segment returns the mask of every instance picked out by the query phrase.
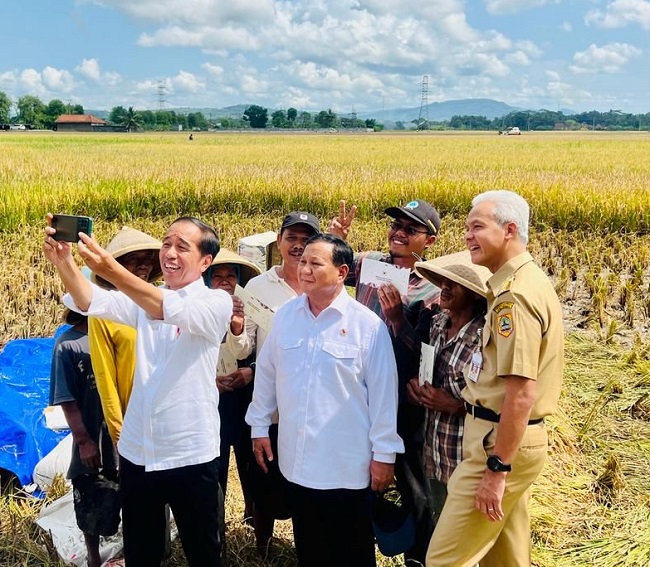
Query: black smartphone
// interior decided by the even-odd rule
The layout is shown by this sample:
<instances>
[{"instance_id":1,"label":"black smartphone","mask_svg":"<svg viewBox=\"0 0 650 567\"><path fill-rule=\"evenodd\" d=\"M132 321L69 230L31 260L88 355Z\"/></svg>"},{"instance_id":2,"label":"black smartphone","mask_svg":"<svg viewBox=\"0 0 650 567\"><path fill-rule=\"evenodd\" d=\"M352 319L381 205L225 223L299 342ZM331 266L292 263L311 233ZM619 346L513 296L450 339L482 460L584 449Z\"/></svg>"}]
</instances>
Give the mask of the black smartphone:
<instances>
[{"instance_id":1,"label":"black smartphone","mask_svg":"<svg viewBox=\"0 0 650 567\"><path fill-rule=\"evenodd\" d=\"M91 235L93 226L93 218L86 216L78 216L62 214L54 214L52 220L51 225L56 231L52 237L56 240L70 242L79 242L78 232L82 232Z\"/></svg>"}]
</instances>

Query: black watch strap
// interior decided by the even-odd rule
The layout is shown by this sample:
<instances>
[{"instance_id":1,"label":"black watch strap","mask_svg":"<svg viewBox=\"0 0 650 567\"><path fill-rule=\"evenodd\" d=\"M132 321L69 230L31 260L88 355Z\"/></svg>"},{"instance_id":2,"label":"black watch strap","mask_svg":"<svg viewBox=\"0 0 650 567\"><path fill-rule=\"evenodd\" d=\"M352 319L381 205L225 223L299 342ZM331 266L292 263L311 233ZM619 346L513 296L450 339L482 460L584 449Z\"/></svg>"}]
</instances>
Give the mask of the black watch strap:
<instances>
[{"instance_id":1,"label":"black watch strap","mask_svg":"<svg viewBox=\"0 0 650 567\"><path fill-rule=\"evenodd\" d=\"M512 468L510 464L503 463L499 457L495 455L489 455L486 464L488 469L494 472L511 472Z\"/></svg>"}]
</instances>

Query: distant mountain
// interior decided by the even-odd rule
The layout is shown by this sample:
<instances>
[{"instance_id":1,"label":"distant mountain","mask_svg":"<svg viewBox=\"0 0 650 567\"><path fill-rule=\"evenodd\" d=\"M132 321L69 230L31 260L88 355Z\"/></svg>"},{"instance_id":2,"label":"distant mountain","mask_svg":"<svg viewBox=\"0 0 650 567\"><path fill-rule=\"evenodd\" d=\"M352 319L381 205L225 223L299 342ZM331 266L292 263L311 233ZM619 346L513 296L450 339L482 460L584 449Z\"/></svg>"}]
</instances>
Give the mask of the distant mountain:
<instances>
[{"instance_id":1,"label":"distant mountain","mask_svg":"<svg viewBox=\"0 0 650 567\"><path fill-rule=\"evenodd\" d=\"M493 119L506 115L511 112L525 110L519 107L514 107L502 102L490 99L465 99L431 103L422 109L422 115L427 117L431 121L442 121L451 119L454 115L465 115L484 116L489 119ZM390 128L400 121L404 123L407 127L420 116L420 107L412 107L357 112L358 119L373 118ZM242 118L244 111L252 104L240 104L221 108L177 107L168 109L180 114L185 114L201 112L207 119L216 119L221 117ZM106 110L88 110L86 112L101 118L107 119L110 112ZM269 108L268 113L269 117L277 109ZM349 116L344 113L338 113L340 117ZM317 111L312 111L313 115Z\"/></svg>"},{"instance_id":2,"label":"distant mountain","mask_svg":"<svg viewBox=\"0 0 650 567\"><path fill-rule=\"evenodd\" d=\"M241 104L220 108L201 108L179 107L171 109L180 114L185 114L201 112L207 119L213 118L214 119L222 117L235 118L241 118L245 110L251 106L251 104ZM273 110L269 109L269 117Z\"/></svg>"},{"instance_id":3,"label":"distant mountain","mask_svg":"<svg viewBox=\"0 0 650 567\"><path fill-rule=\"evenodd\" d=\"M499 101L488 99L466 99L431 103L422 108L422 116L426 116L431 121L442 121L451 119L454 115L465 115L484 116L489 119L500 117L514 111L522 110ZM381 123L401 121L409 125L413 120L417 120L420 115L420 107L378 110L357 113L360 119L374 118Z\"/></svg>"},{"instance_id":4,"label":"distant mountain","mask_svg":"<svg viewBox=\"0 0 650 567\"><path fill-rule=\"evenodd\" d=\"M108 119L110 112L111 111L106 110L102 110L84 109L85 114L90 114L99 118L106 120Z\"/></svg>"}]
</instances>

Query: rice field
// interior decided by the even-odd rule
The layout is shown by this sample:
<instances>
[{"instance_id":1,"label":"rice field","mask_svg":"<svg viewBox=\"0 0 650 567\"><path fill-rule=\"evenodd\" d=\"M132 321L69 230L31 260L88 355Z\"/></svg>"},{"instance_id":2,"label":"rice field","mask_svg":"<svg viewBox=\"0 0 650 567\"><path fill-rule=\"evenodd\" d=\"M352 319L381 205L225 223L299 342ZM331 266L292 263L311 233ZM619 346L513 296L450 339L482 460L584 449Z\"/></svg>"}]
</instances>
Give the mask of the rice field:
<instances>
[{"instance_id":1,"label":"rice field","mask_svg":"<svg viewBox=\"0 0 650 567\"><path fill-rule=\"evenodd\" d=\"M233 249L243 235L277 229L282 216L291 209L310 210L325 222L337 212L341 197L360 207L350 242L356 250L385 248L385 207L416 198L430 200L440 212L444 223L433 253L442 254L463 248L463 219L475 194L491 188L512 188L528 198L532 209L531 252L552 278L564 306L567 329L567 369L560 413L549 421L553 454L532 496L534 562L537 567L650 565L650 484L647 473L650 462L650 201L650 133L527 133L519 137L500 137L493 133L324 134L220 133L196 135L191 143L184 134L70 134L21 132L0 134L0 239L5 255L5 269L0 275L0 347L13 338L51 335L61 320L61 287L39 252L46 211L94 215L97 239L104 244L123 223L161 237L166 225L179 214L195 214L216 227L226 247ZM4 494L0 499L0 566L58 565L50 544L32 523L39 504ZM240 523L242 503L235 493L228 499L229 557L231 565L259 565L250 529ZM290 529L285 525L279 528L274 565L293 565ZM177 548L173 565L185 565ZM380 565L400 564L384 558Z\"/></svg>"}]
</instances>

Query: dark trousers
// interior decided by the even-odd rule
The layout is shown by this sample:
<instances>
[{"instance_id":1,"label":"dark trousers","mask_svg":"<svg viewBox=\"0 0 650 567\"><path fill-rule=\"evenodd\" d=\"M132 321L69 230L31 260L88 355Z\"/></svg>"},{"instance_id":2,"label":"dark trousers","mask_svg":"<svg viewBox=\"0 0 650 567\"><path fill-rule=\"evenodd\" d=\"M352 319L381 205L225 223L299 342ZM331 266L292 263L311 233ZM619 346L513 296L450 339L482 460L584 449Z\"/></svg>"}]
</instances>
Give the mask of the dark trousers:
<instances>
[{"instance_id":1,"label":"dark trousers","mask_svg":"<svg viewBox=\"0 0 650 567\"><path fill-rule=\"evenodd\" d=\"M374 540L374 535L370 516L369 489L355 490L342 489L322 490L306 488L293 483L287 483L289 500L291 508L295 547L300 567L376 567Z\"/></svg>"},{"instance_id":2,"label":"dark trousers","mask_svg":"<svg viewBox=\"0 0 650 567\"><path fill-rule=\"evenodd\" d=\"M397 487L401 495L403 504L413 511L416 522L416 531L414 545L403 555L407 565L412 561L424 565L426 554L433 530L432 516L426 494L422 451L424 442L424 417L423 408L404 403L399 405L398 414L398 433L404 441L405 453L397 455L395 465L395 474Z\"/></svg>"},{"instance_id":3,"label":"dark trousers","mask_svg":"<svg viewBox=\"0 0 650 567\"><path fill-rule=\"evenodd\" d=\"M175 520L187 562L190 567L217 567L221 565L221 547L220 526L223 521L221 495L218 479L218 459L206 463L162 471L145 472L144 468L120 457L120 475L123 503L122 518L123 522L124 554L127 567L159 567L165 551L165 505L169 504Z\"/></svg>"},{"instance_id":4,"label":"dark trousers","mask_svg":"<svg viewBox=\"0 0 650 567\"><path fill-rule=\"evenodd\" d=\"M232 445L233 446L237 470L240 482L245 505L245 516L252 514L253 500L251 483L249 479L251 466L258 466L254 459L250 432L247 438L239 440ZM220 450L221 455L218 459L219 465L219 479L224 499L225 499L227 491L228 479L230 460L230 445L226 443L221 443Z\"/></svg>"}]
</instances>

